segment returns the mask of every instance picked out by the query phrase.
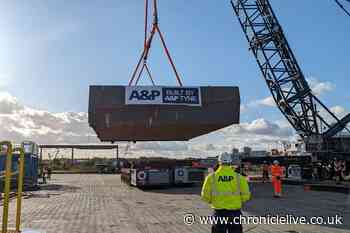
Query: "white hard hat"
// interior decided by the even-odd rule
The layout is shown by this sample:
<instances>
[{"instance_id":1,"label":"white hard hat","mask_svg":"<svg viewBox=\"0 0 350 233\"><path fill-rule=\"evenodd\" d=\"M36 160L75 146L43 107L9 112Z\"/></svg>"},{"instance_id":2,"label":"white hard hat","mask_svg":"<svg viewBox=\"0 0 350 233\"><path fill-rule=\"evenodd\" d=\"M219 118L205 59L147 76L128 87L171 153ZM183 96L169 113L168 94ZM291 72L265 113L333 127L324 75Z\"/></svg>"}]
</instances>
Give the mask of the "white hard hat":
<instances>
[{"instance_id":1,"label":"white hard hat","mask_svg":"<svg viewBox=\"0 0 350 233\"><path fill-rule=\"evenodd\" d=\"M230 154L224 153L220 155L219 155L218 159L219 163L224 164L231 164L232 162L232 158Z\"/></svg>"},{"instance_id":2,"label":"white hard hat","mask_svg":"<svg viewBox=\"0 0 350 233\"><path fill-rule=\"evenodd\" d=\"M274 160L273 164L274 163L275 164L279 164L279 161L278 160Z\"/></svg>"}]
</instances>

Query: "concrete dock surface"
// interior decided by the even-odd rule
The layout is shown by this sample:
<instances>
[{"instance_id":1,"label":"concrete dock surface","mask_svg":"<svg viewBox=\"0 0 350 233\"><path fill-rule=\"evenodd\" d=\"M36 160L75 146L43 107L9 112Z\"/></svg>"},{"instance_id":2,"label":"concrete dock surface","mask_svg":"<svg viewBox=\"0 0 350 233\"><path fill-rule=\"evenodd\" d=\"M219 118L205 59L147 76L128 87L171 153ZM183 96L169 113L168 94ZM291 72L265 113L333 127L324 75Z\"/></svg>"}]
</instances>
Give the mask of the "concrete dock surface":
<instances>
[{"instance_id":1,"label":"concrete dock surface","mask_svg":"<svg viewBox=\"0 0 350 233\"><path fill-rule=\"evenodd\" d=\"M67 175L54 175L52 180L39 191L27 193L23 202L22 227L32 229L45 233L177 233L203 233L210 232L211 226L198 223L198 216L208 216L212 213L211 209L200 200L200 187L171 188L142 190L121 183L119 175L93 175L77 174ZM302 233L337 232L341 233L350 232L350 195L339 193L304 191L303 186L284 186L285 197L278 199L272 198L272 189L270 184L252 183L251 188L254 198L244 207L244 214L251 216L279 215L290 214L296 216L332 216L339 215L343 217L343 225L244 225L244 232L255 232ZM193 213L196 218L197 222L192 225L184 225L184 214ZM11 225L14 226L15 201L11 200Z\"/></svg>"}]
</instances>

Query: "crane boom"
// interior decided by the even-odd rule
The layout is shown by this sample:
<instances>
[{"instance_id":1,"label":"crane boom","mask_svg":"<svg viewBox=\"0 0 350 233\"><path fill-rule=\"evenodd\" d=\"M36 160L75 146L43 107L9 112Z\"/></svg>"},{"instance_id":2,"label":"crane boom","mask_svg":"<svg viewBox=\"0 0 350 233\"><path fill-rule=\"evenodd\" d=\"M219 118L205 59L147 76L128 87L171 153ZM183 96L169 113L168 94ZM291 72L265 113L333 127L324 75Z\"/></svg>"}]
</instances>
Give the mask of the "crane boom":
<instances>
[{"instance_id":1,"label":"crane boom","mask_svg":"<svg viewBox=\"0 0 350 233\"><path fill-rule=\"evenodd\" d=\"M295 57L289 45L282 28L279 23L268 0L231 0L231 4L248 41L250 49L254 55L268 87L279 109L300 136L304 138L315 136L318 137L323 137L331 135L345 128L348 118L340 120L313 94Z\"/></svg>"}]
</instances>

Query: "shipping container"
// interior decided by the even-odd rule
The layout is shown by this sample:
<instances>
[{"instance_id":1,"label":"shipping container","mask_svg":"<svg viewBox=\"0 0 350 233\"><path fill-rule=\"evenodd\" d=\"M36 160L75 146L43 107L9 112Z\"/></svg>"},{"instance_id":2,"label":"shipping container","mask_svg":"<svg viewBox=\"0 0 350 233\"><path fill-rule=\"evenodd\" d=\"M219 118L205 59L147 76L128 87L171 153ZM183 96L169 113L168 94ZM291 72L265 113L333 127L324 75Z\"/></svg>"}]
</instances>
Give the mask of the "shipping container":
<instances>
[{"instance_id":1,"label":"shipping container","mask_svg":"<svg viewBox=\"0 0 350 233\"><path fill-rule=\"evenodd\" d=\"M195 184L202 183L207 173L207 169L201 168L195 168L186 166L182 166L180 167L175 167L174 170L174 183L175 185L184 184Z\"/></svg>"},{"instance_id":2,"label":"shipping container","mask_svg":"<svg viewBox=\"0 0 350 233\"><path fill-rule=\"evenodd\" d=\"M130 184L133 186L139 187L141 188L146 187L163 186L167 186L172 184L172 169L164 168L157 169L151 168L146 168L142 169L131 169L130 172L131 179Z\"/></svg>"},{"instance_id":3,"label":"shipping container","mask_svg":"<svg viewBox=\"0 0 350 233\"><path fill-rule=\"evenodd\" d=\"M25 159L24 168L24 189L31 189L37 187L38 183L38 166L39 162L37 145L32 142L24 142L24 150L25 154L24 155ZM19 164L19 158L20 156L18 152L14 152L12 156L12 163L11 170L14 175L12 176L11 187L16 187L17 183L18 172ZM1 153L0 158L0 175L1 173L0 180L0 189L2 190L3 186L5 169L6 159L6 155Z\"/></svg>"},{"instance_id":4,"label":"shipping container","mask_svg":"<svg viewBox=\"0 0 350 233\"><path fill-rule=\"evenodd\" d=\"M34 155L30 153L26 153L25 155L24 174L24 187L27 188L32 188L37 186L38 184L38 164L39 160L37 155ZM19 158L19 154L14 154L13 157L13 167L14 171L18 172L18 167L19 163L18 162Z\"/></svg>"}]
</instances>

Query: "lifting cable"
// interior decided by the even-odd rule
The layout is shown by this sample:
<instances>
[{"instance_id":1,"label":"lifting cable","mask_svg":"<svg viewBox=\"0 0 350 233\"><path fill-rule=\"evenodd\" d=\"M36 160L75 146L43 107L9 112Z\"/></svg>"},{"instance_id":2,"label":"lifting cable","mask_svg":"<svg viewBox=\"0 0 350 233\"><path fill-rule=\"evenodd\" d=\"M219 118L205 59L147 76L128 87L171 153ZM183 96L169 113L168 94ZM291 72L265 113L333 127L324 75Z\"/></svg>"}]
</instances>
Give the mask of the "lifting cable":
<instances>
[{"instance_id":1,"label":"lifting cable","mask_svg":"<svg viewBox=\"0 0 350 233\"><path fill-rule=\"evenodd\" d=\"M157 0L153 0L153 20L152 27L149 37L148 34L148 16L149 0L145 0L145 25L144 30L145 28L144 41L144 48L142 52L141 56L134 70L131 78L129 82L129 86L133 85L134 82L136 87L139 81L144 70L146 70L147 74L151 81L154 87L155 85L154 80L151 74L151 72L147 64L147 61L149 54L152 42L155 34L158 33L164 50L167 57L176 77L179 86L183 86L182 82L173 60L171 56L167 46L163 35L159 27L158 22L158 13Z\"/></svg>"}]
</instances>

